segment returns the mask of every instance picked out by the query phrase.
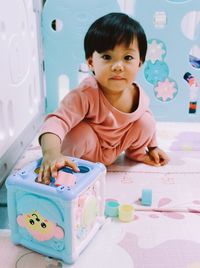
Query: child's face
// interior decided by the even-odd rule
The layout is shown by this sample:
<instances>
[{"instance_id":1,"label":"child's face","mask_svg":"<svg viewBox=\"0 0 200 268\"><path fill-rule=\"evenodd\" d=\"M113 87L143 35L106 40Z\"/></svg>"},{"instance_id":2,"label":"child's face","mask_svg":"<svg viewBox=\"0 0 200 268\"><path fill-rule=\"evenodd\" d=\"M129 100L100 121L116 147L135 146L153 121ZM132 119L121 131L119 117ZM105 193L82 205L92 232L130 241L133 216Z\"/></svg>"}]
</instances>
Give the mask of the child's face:
<instances>
[{"instance_id":1,"label":"child's face","mask_svg":"<svg viewBox=\"0 0 200 268\"><path fill-rule=\"evenodd\" d=\"M137 40L135 38L128 48L123 44L115 46L113 50L109 50L102 53L94 52L91 58L88 59L88 64L91 70L95 73L95 77L101 86L103 90L107 92L107 93L112 92L121 91L128 88L128 87L132 87L132 84L135 79L139 69L142 63L140 59L140 55Z\"/></svg>"}]
</instances>

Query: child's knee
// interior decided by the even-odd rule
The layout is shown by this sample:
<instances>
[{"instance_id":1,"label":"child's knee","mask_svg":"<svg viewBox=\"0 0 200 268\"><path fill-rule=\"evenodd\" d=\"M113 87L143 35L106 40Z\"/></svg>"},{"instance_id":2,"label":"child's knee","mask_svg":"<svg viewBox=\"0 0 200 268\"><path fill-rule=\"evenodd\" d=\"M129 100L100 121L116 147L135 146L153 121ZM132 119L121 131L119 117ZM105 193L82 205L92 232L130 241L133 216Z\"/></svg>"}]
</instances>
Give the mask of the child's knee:
<instances>
[{"instance_id":1,"label":"child's knee","mask_svg":"<svg viewBox=\"0 0 200 268\"><path fill-rule=\"evenodd\" d=\"M136 121L134 126L137 131L138 129L139 135L151 136L155 133L156 123L154 119L150 113L146 113Z\"/></svg>"},{"instance_id":2,"label":"child's knee","mask_svg":"<svg viewBox=\"0 0 200 268\"><path fill-rule=\"evenodd\" d=\"M84 122L80 122L78 125L71 129L71 131L66 135L66 139L72 141L74 143L78 144L86 141L88 138L89 137L93 136L93 131L89 125L90 124L88 124Z\"/></svg>"},{"instance_id":3,"label":"child's knee","mask_svg":"<svg viewBox=\"0 0 200 268\"><path fill-rule=\"evenodd\" d=\"M71 130L66 136L63 142L62 147L63 151L73 156L81 157L84 154L91 150L91 148L94 148L96 143L97 143L97 138L95 133L88 123L82 122L73 128Z\"/></svg>"}]
</instances>

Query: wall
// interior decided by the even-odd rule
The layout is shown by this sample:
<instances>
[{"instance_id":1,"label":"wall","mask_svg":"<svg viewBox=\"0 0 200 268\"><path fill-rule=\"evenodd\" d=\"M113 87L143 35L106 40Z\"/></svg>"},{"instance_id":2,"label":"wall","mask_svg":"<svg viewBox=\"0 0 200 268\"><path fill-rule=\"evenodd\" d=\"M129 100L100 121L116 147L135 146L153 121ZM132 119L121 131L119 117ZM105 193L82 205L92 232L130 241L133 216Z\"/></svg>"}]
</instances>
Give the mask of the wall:
<instances>
[{"instance_id":1,"label":"wall","mask_svg":"<svg viewBox=\"0 0 200 268\"><path fill-rule=\"evenodd\" d=\"M98 17L109 12L125 12L137 19L143 26L146 32L148 39L148 48L147 59L137 79L149 96L151 100L151 108L157 120L162 121L187 121L200 122L200 94L199 85L200 81L199 77L200 59L200 11L199 0L124 0L114 1L86 0L81 2L78 0L58 0L48 0L43 11L43 23L42 27L43 31L45 55L45 61L47 84L47 112L53 111L57 106L61 98L59 97L60 91L62 96L77 85L78 81L78 72L80 64L85 62L83 47L83 39L86 31L90 24ZM186 73L190 73L193 78L189 81L183 78Z\"/></svg>"}]
</instances>

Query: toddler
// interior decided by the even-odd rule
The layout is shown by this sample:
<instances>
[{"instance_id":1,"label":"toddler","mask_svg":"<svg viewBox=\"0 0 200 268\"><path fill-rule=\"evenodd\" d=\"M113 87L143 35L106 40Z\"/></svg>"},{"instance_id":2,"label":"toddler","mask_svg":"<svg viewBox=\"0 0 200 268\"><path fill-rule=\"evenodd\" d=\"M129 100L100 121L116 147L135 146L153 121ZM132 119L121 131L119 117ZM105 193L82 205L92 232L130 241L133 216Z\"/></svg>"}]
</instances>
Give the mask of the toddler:
<instances>
[{"instance_id":1,"label":"toddler","mask_svg":"<svg viewBox=\"0 0 200 268\"><path fill-rule=\"evenodd\" d=\"M157 147L155 121L149 107L149 100L142 88L135 81L136 76L145 60L147 45L146 36L143 29L139 23L127 15L122 13L110 13L96 20L90 27L85 36L84 42L85 56L89 67L93 75L87 78L75 89L65 96L57 110L46 117L39 140L42 148L43 158L38 179L39 182L49 184L51 175L56 178L58 170L64 166L68 166L78 172L78 167L67 156L72 156L96 162L101 162L107 165L111 165L122 152L125 151L125 155L132 160L142 162L149 165L158 166L164 165L168 163L169 159L166 153Z\"/></svg>"}]
</instances>

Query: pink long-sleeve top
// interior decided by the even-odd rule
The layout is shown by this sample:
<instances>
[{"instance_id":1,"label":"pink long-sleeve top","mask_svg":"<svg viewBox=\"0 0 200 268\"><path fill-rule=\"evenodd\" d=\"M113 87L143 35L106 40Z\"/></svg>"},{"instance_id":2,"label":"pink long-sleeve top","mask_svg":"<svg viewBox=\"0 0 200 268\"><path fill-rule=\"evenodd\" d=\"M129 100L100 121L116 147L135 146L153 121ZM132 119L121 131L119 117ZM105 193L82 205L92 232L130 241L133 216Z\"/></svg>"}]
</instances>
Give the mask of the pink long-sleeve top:
<instances>
[{"instance_id":1,"label":"pink long-sleeve top","mask_svg":"<svg viewBox=\"0 0 200 268\"><path fill-rule=\"evenodd\" d=\"M56 134L63 141L67 133L80 122L84 120L86 122L93 128L99 139L102 147L107 148L112 148L118 146L121 141L121 137L132 127L132 123L137 120L146 112L151 114L149 107L149 100L147 96L140 86L138 86L139 90L139 102L138 107L133 113L125 113L118 110L111 105L106 98L93 77L88 77L78 87L65 96L57 110L53 113L47 115L41 131L41 135L48 132ZM149 144L149 147L157 146L156 138L154 134ZM151 126L155 128L155 125Z\"/></svg>"}]
</instances>

